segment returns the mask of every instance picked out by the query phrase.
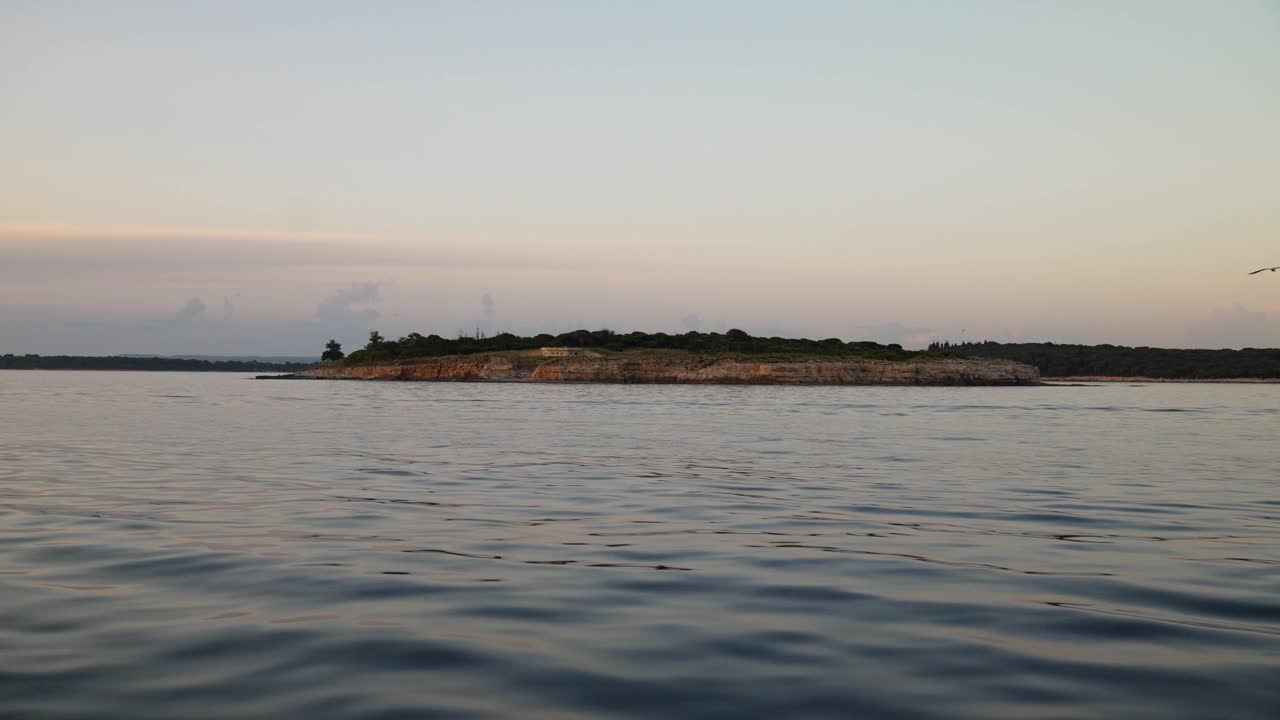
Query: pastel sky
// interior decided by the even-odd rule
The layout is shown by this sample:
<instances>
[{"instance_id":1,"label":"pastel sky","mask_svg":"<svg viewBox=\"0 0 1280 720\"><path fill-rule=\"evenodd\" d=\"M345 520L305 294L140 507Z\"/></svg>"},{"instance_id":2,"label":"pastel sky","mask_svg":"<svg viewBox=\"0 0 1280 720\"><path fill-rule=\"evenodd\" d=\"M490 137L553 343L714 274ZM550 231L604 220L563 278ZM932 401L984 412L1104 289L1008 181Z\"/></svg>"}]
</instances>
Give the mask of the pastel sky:
<instances>
[{"instance_id":1,"label":"pastel sky","mask_svg":"<svg viewBox=\"0 0 1280 720\"><path fill-rule=\"evenodd\" d=\"M373 327L389 335L467 330L562 331L580 327L676 331L738 327L750 332L924 344L933 339L1042 340L1209 347L1280 347L1280 273L1245 274L1280 262L1280 2L1180 1L581 2L80 2L0 0L0 353L108 353L316 354L329 336L354 345Z\"/></svg>"}]
</instances>

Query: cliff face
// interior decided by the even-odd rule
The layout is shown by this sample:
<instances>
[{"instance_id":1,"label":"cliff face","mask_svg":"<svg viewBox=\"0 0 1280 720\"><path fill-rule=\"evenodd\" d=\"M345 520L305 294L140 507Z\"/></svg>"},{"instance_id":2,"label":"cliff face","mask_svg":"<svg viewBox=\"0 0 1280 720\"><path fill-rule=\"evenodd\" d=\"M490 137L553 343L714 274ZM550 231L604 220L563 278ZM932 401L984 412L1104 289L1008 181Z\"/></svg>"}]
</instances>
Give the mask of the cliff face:
<instances>
[{"instance_id":1,"label":"cliff face","mask_svg":"<svg viewBox=\"0 0 1280 720\"><path fill-rule=\"evenodd\" d=\"M486 356L455 356L428 360L411 364L319 368L303 374L314 378L420 381L504 381L722 384L867 385L1038 385L1039 373L1035 367L1009 361L957 359L894 362L871 360L762 361L719 359L625 358L621 359L561 358L543 360L531 368L519 367L506 358Z\"/></svg>"},{"instance_id":2,"label":"cliff face","mask_svg":"<svg viewBox=\"0 0 1280 720\"><path fill-rule=\"evenodd\" d=\"M323 367L304 372L304 376L332 379L355 379L421 381L487 381L518 380L513 362L504 358L475 355L446 357L410 364L367 365L346 367Z\"/></svg>"}]
</instances>

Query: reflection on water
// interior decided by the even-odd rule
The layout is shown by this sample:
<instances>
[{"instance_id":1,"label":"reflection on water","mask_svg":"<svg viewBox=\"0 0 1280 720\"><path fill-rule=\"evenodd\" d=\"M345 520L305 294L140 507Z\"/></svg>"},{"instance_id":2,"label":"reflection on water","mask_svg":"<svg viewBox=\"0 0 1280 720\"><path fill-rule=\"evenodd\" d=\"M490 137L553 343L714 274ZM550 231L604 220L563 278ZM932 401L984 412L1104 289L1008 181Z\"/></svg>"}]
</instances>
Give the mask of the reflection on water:
<instances>
[{"instance_id":1,"label":"reflection on water","mask_svg":"<svg viewBox=\"0 0 1280 720\"><path fill-rule=\"evenodd\" d=\"M545 716L549 717L1200 717L1280 717L1280 442L1280 386L1161 385L1058 388L792 388L257 382L227 375L0 372L0 715L29 718Z\"/></svg>"}]
</instances>

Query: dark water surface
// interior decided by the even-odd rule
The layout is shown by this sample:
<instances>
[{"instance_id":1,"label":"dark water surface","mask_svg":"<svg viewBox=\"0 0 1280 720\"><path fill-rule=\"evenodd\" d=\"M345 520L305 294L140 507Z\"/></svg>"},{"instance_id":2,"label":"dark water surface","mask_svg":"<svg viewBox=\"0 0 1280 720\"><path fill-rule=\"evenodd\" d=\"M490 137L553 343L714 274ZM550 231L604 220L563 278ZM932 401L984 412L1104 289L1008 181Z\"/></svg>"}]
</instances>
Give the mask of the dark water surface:
<instances>
[{"instance_id":1,"label":"dark water surface","mask_svg":"<svg viewBox=\"0 0 1280 720\"><path fill-rule=\"evenodd\" d=\"M257 382L229 375L0 371L0 716L22 718L371 718L461 717L1280 718L1280 386L1170 385L1057 388L817 388Z\"/></svg>"}]
</instances>

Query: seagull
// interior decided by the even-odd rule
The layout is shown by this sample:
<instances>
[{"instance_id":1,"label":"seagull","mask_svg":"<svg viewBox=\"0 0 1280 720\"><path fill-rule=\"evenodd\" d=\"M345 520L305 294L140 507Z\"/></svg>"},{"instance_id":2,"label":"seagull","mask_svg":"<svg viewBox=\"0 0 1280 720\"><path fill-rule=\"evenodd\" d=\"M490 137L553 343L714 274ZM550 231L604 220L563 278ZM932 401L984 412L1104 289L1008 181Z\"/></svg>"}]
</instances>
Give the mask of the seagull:
<instances>
[{"instance_id":1,"label":"seagull","mask_svg":"<svg viewBox=\"0 0 1280 720\"><path fill-rule=\"evenodd\" d=\"M1277 272L1275 271L1280 270L1280 266L1275 266L1277 267L1262 268L1249 273L1247 274L1250 275L1257 274L1268 270L1272 272Z\"/></svg>"}]
</instances>

